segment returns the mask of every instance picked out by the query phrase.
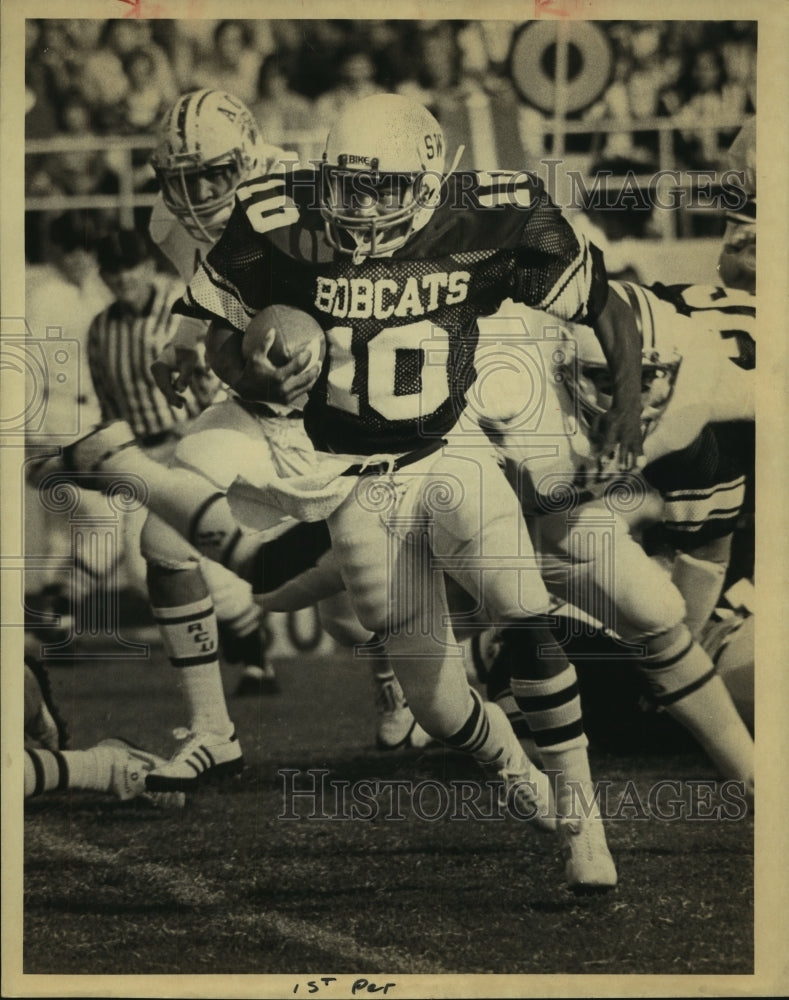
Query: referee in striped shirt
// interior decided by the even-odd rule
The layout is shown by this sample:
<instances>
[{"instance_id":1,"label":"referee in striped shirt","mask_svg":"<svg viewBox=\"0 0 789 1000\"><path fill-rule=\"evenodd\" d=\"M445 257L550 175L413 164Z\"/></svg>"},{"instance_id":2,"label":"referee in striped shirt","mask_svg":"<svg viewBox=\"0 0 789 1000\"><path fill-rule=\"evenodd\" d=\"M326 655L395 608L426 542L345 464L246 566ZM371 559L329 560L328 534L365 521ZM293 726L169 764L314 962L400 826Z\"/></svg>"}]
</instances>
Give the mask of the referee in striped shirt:
<instances>
[{"instance_id":1,"label":"referee in striped shirt","mask_svg":"<svg viewBox=\"0 0 789 1000\"><path fill-rule=\"evenodd\" d=\"M220 389L220 382L210 373L199 373L184 393L185 405L181 410L171 406L159 390L150 372L151 366L171 338L181 317L171 315L171 306L183 290L180 280L157 273L155 260L144 236L135 230L119 230L98 241L97 254L101 276L116 300L92 320L88 335L88 359L93 383L104 421L120 418L127 421L142 447L159 450L160 445L174 444L187 422L207 407Z\"/></svg>"}]
</instances>

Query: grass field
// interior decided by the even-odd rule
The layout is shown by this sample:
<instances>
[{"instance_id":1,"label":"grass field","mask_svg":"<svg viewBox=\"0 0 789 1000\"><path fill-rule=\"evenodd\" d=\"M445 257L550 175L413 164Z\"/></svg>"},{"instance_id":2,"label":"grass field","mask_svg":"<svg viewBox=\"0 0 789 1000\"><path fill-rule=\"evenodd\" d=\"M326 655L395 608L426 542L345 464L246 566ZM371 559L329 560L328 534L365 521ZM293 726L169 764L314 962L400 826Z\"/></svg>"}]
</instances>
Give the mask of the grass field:
<instances>
[{"instance_id":1,"label":"grass field","mask_svg":"<svg viewBox=\"0 0 789 1000\"><path fill-rule=\"evenodd\" d=\"M375 721L367 668L342 656L278 661L283 693L273 698L229 699L248 765L241 778L194 794L181 812L158 810L139 800L127 803L87 793L55 794L25 803L24 964L25 973L90 974L301 973L310 969L344 973L538 973L747 974L753 971L753 821L639 818L626 802L646 801L657 780L683 779L682 796L694 795L686 780L712 778L708 766L696 753L593 753L594 774L611 782L606 795L616 814L607 827L621 882L608 896L575 898L563 885L561 864L553 838L539 835L512 816L496 821L452 817L449 809L430 822L428 799L398 819L387 819L383 807L375 820L308 819L309 808L296 808L299 819L281 819L288 809L281 769L326 768L333 783L368 779L421 781L435 793L436 782L478 779L474 764L439 749L390 755L373 750ZM168 755L171 729L184 721L174 674L155 647L150 660L85 663L50 669L54 694L70 724L73 749L107 736L123 736ZM225 686L231 692L237 675L228 669Z\"/></svg>"}]
</instances>

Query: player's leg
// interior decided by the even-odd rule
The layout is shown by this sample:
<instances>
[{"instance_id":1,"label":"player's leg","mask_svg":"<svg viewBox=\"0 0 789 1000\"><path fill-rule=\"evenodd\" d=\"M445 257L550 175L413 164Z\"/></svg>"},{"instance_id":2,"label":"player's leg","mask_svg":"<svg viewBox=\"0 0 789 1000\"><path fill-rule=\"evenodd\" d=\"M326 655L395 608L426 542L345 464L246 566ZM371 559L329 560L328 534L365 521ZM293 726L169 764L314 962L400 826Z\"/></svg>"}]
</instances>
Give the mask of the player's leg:
<instances>
[{"instance_id":1,"label":"player's leg","mask_svg":"<svg viewBox=\"0 0 789 1000\"><path fill-rule=\"evenodd\" d=\"M373 694L377 717L376 734L377 749L391 751L411 747L424 747L432 741L416 721L408 705L407 700L377 637L361 625L354 611L348 593L343 589L340 593L324 599L317 605L320 622L324 630L340 645L350 650L361 666L369 669L373 685Z\"/></svg>"},{"instance_id":2,"label":"player's leg","mask_svg":"<svg viewBox=\"0 0 789 1000\"><path fill-rule=\"evenodd\" d=\"M685 621L685 606L680 593L663 570L649 557L628 532L622 520L606 511L603 504L595 504L573 515L563 526L560 519L543 522L543 537L551 540L572 563L571 588L563 594L571 603L593 615L627 641L642 646L640 668L656 702L694 735L725 779L740 780L752 794L754 776L753 741L709 657L693 637Z\"/></svg>"},{"instance_id":3,"label":"player's leg","mask_svg":"<svg viewBox=\"0 0 789 1000\"><path fill-rule=\"evenodd\" d=\"M310 571L329 546L328 532L323 523L297 525L286 538L287 522L269 532L246 531L236 516L225 493L204 477L185 467L165 467L148 458L137 445L128 425L120 420L97 429L67 449L57 467L82 474L96 471L141 477L147 488L146 506L174 529L206 558L222 564L252 584L254 594L271 593L303 572ZM90 489L90 478L80 478L80 485ZM97 481L95 488L100 488L106 483Z\"/></svg>"},{"instance_id":4,"label":"player's leg","mask_svg":"<svg viewBox=\"0 0 789 1000\"><path fill-rule=\"evenodd\" d=\"M194 551L175 531L153 515L144 528L143 543L150 552L168 553L167 561L161 556L148 559L148 589L154 615L170 662L177 671L187 713L187 722L182 741L170 760L154 771L148 778L148 787L155 791L191 789L206 778L227 773L238 773L243 767L242 751L227 709L219 660L218 624L213 602Z\"/></svg>"},{"instance_id":5,"label":"player's leg","mask_svg":"<svg viewBox=\"0 0 789 1000\"><path fill-rule=\"evenodd\" d=\"M184 795L178 792L152 793L146 787L146 780L153 769L165 763L163 759L143 749L119 739L107 739L85 750L51 750L40 748L25 749L24 766L24 794L26 799L51 791L80 790L110 793L124 801L141 796L160 806L184 807Z\"/></svg>"},{"instance_id":6,"label":"player's leg","mask_svg":"<svg viewBox=\"0 0 789 1000\"><path fill-rule=\"evenodd\" d=\"M42 663L34 657L26 655L24 663L24 730L25 748L37 747L50 750L64 749L69 737L67 727L53 699L48 674Z\"/></svg>"},{"instance_id":7,"label":"player's leg","mask_svg":"<svg viewBox=\"0 0 789 1000\"><path fill-rule=\"evenodd\" d=\"M435 515L435 551L440 561L468 593L476 597L490 625L501 628L510 656L511 691L527 721L545 768L555 775L556 806L567 880L574 892L604 891L616 884L616 869L607 847L602 821L595 801L574 668L543 622L550 604L518 500L494 459L482 453L464 458L452 468L446 459L435 464L434 471L462 483L463 501L457 504L445 503Z\"/></svg>"},{"instance_id":8,"label":"player's leg","mask_svg":"<svg viewBox=\"0 0 789 1000\"><path fill-rule=\"evenodd\" d=\"M90 749L76 751L66 749L67 735L66 726L54 702L46 670L40 662L26 656L24 667L24 798L55 790L78 789L112 793L125 800L146 794L145 777L151 769L165 761L122 740L105 740ZM182 796L147 796L160 805L181 806L185 803Z\"/></svg>"},{"instance_id":9,"label":"player's leg","mask_svg":"<svg viewBox=\"0 0 789 1000\"><path fill-rule=\"evenodd\" d=\"M210 407L191 423L187 432L178 444L172 464L174 468L183 468L199 474L223 493L227 492L239 476L251 482L265 482L277 475L271 456L266 426L276 425L277 421L260 421L232 399ZM228 662L242 664L243 670L236 690L237 694L273 694L279 691L275 670L266 655L265 631L261 626L260 615L248 585L217 563L206 559L203 570L217 613L221 651Z\"/></svg>"},{"instance_id":10,"label":"player's leg","mask_svg":"<svg viewBox=\"0 0 789 1000\"><path fill-rule=\"evenodd\" d=\"M361 623L377 636L402 686L415 718L429 735L471 755L490 773L495 772L522 804L528 799L529 816L546 828L554 824L549 786L542 775L531 767L499 707L484 703L469 686L461 657L452 640L442 571L433 565L419 524L421 520L403 500L412 488L411 502L419 504L417 477L367 477L329 519L333 549L339 561L352 603ZM395 503L391 509L376 507L375 495L389 492Z\"/></svg>"}]
</instances>

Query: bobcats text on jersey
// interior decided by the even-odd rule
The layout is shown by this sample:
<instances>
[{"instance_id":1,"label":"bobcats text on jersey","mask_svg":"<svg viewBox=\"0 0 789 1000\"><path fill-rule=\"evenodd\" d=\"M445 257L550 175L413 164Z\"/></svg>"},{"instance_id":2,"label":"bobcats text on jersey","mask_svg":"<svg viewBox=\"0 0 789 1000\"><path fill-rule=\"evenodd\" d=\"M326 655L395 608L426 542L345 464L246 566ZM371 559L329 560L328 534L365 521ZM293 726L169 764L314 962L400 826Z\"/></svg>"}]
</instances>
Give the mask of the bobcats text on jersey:
<instances>
[{"instance_id":1,"label":"bobcats text on jersey","mask_svg":"<svg viewBox=\"0 0 789 1000\"><path fill-rule=\"evenodd\" d=\"M497 203L497 187L477 173L455 173L444 183L465 197L446 196L423 228L392 253L357 262L326 243L323 218L314 201L315 177L302 170L291 175L253 180L239 186L237 203L227 228L190 284L181 309L189 314L223 320L242 332L259 309L276 302L309 312L325 330L329 350L305 411L305 426L317 449L350 454L404 453L450 432L465 406L466 394L476 377L474 363L479 317L492 314L507 297L563 319L593 325L605 305L608 289L601 252L576 235L535 177L530 177L528 208Z\"/></svg>"},{"instance_id":2,"label":"bobcats text on jersey","mask_svg":"<svg viewBox=\"0 0 789 1000\"><path fill-rule=\"evenodd\" d=\"M338 318L365 319L373 318L383 320L391 317L402 318L420 316L433 312L443 305L454 305L464 302L468 295L468 284L471 278L469 270L448 272L436 271L422 275L420 280L412 276L403 281L385 277L374 282L366 278L328 277L317 276L314 304L316 308Z\"/></svg>"}]
</instances>

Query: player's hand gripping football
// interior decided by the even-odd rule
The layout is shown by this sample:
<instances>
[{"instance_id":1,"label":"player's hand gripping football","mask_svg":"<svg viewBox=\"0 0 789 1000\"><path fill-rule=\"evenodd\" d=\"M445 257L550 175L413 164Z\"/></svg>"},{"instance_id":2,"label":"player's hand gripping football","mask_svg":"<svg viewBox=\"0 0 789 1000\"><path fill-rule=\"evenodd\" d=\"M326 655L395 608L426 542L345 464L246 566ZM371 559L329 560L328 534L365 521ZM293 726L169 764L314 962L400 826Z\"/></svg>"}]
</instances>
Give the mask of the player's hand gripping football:
<instances>
[{"instance_id":1,"label":"player's hand gripping football","mask_svg":"<svg viewBox=\"0 0 789 1000\"><path fill-rule=\"evenodd\" d=\"M171 406L182 408L185 404L185 398L182 394L190 384L194 375L202 369L200 353L194 348L182 345L168 344L151 366L151 373L158 388L164 395Z\"/></svg>"},{"instance_id":2,"label":"player's hand gripping football","mask_svg":"<svg viewBox=\"0 0 789 1000\"><path fill-rule=\"evenodd\" d=\"M246 353L247 361L242 384L243 394L250 398L284 404L291 404L309 391L320 373L320 366L312 363L313 357L312 352L306 347L301 350L290 360L278 365L272 357L272 351L278 336L276 329L270 328L260 337L253 350ZM242 391L237 384L236 389Z\"/></svg>"}]
</instances>

